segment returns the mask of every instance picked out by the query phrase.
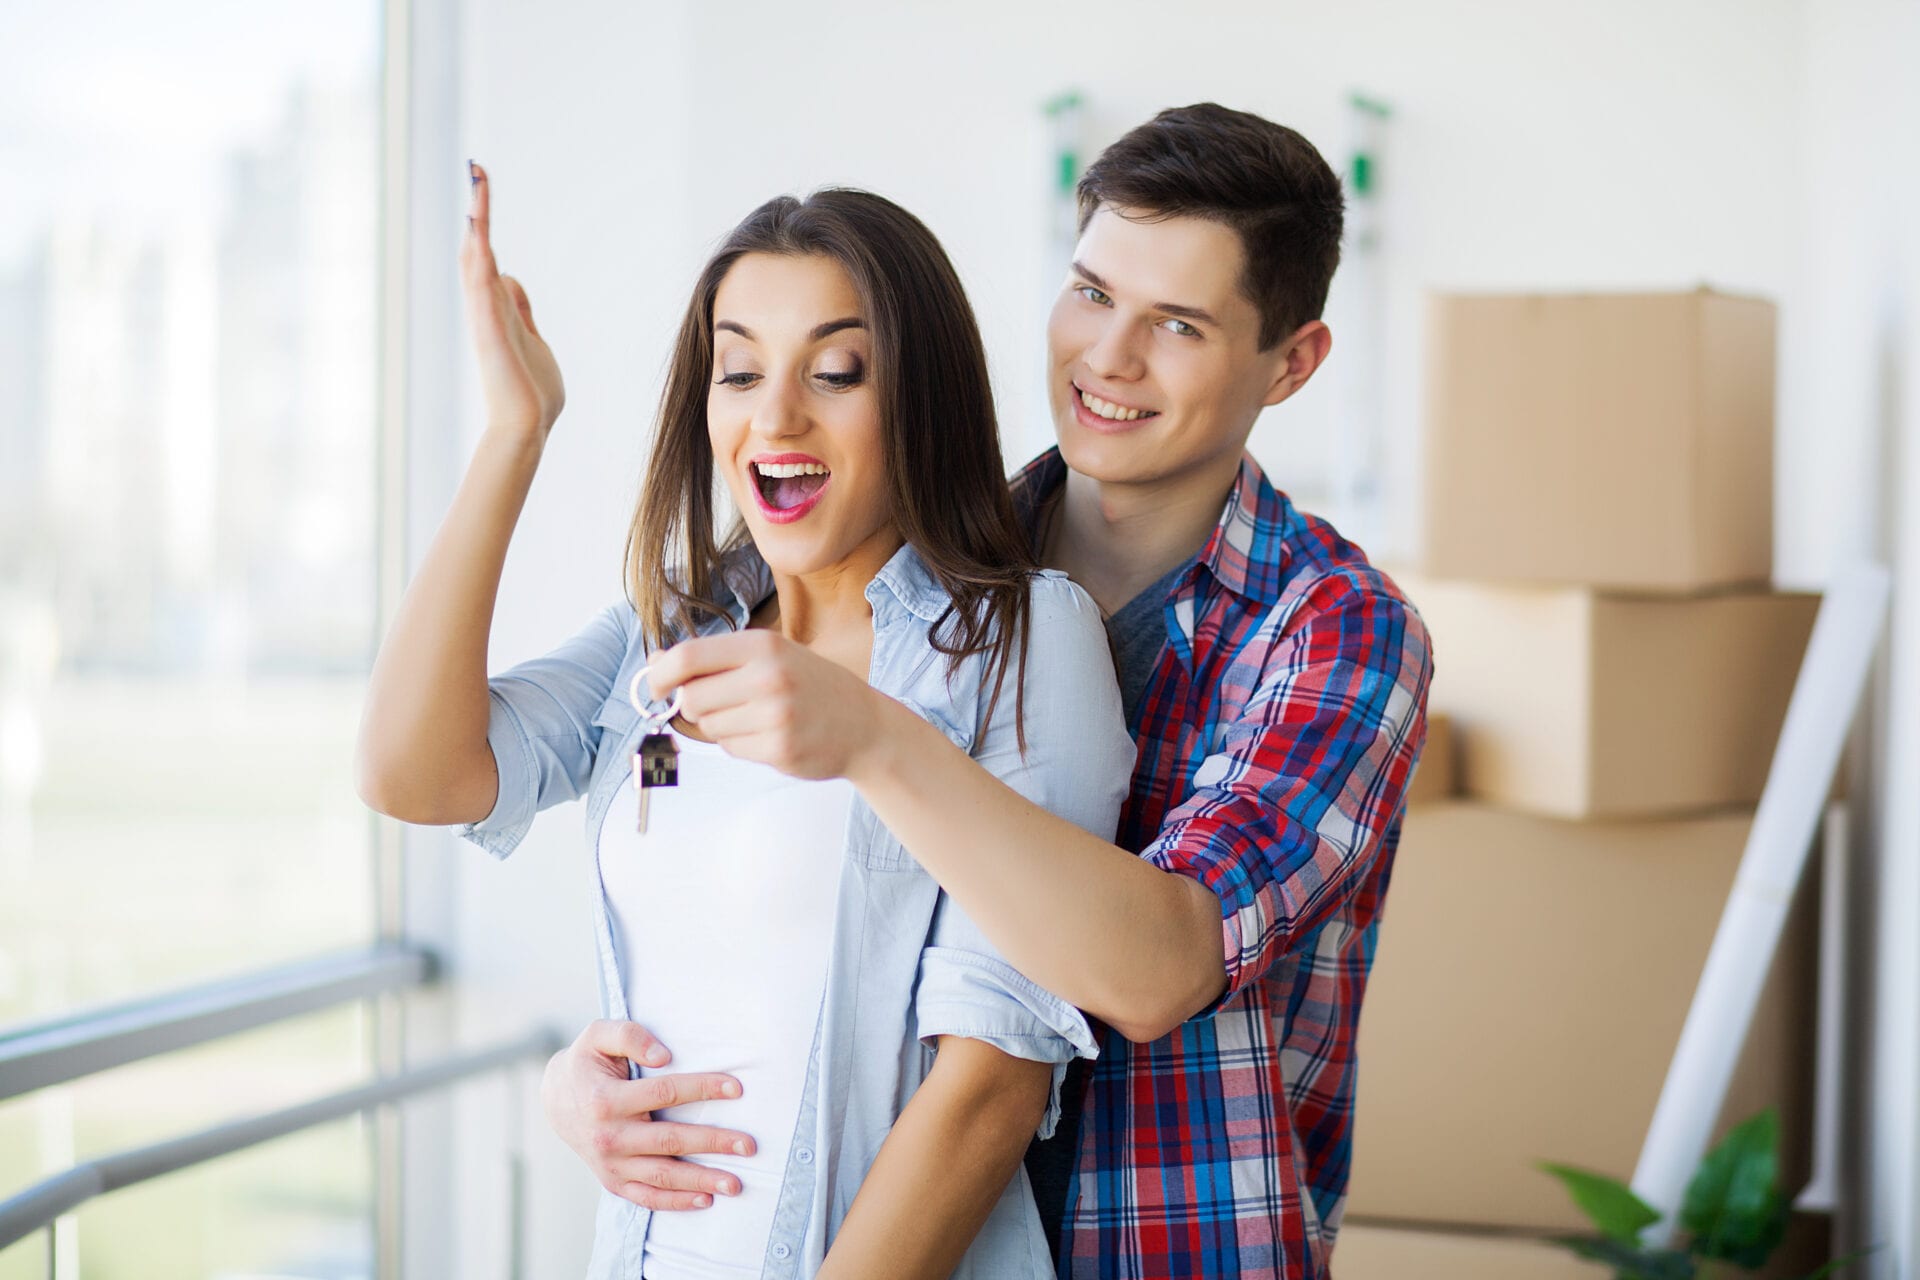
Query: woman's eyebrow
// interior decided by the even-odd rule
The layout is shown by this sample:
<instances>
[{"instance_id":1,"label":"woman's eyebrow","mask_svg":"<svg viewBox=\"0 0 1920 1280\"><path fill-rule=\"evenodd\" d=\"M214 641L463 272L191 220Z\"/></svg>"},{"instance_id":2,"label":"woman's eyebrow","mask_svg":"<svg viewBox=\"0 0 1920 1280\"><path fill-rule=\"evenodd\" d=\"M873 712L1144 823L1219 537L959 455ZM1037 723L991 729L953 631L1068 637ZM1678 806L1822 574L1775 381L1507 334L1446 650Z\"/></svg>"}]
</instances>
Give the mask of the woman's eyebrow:
<instances>
[{"instance_id":1,"label":"woman's eyebrow","mask_svg":"<svg viewBox=\"0 0 1920 1280\"><path fill-rule=\"evenodd\" d=\"M853 316L825 322L812 329L809 334L809 341L818 341L835 333L850 329L865 329L864 321L859 317ZM715 332L732 332L750 341L758 340L752 331L737 322L729 320L722 320L715 323Z\"/></svg>"},{"instance_id":2,"label":"woman's eyebrow","mask_svg":"<svg viewBox=\"0 0 1920 1280\"><path fill-rule=\"evenodd\" d=\"M837 332L849 329L865 329L864 321L856 315L826 322L810 330L810 340L818 341Z\"/></svg>"}]
</instances>

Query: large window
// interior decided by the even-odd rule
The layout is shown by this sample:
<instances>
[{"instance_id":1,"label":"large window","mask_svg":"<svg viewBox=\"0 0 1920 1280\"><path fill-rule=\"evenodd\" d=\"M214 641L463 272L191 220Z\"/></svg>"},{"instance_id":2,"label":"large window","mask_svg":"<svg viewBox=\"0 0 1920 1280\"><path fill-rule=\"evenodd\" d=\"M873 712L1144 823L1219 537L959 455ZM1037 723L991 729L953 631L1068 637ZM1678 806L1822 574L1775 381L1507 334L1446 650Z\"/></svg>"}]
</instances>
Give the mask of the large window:
<instances>
[{"instance_id":1,"label":"large window","mask_svg":"<svg viewBox=\"0 0 1920 1280\"><path fill-rule=\"evenodd\" d=\"M376 621L376 472L381 14L377 0L340 4L191 0L169 5L87 1L0 6L0 1026L373 940L373 829L351 786L351 749ZM270 1145L208 1170L109 1199L80 1213L64 1275L365 1274L368 1164L357 1125ZM90 1155L298 1100L367 1068L362 1011L349 1009L0 1104L0 1195ZM218 1243L169 1263L127 1242L191 1238L218 1220ZM40 1253L24 1245L0 1254L0 1280L40 1274Z\"/></svg>"}]
</instances>

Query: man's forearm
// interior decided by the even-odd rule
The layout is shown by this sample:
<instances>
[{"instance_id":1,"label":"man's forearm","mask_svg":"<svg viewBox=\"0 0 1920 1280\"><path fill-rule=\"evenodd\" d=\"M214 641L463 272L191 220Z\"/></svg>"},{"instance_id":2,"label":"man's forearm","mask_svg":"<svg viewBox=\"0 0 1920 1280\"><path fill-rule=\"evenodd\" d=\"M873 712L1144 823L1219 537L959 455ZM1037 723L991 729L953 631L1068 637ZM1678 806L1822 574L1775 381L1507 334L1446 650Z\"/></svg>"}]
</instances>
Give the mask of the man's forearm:
<instances>
[{"instance_id":1,"label":"man's forearm","mask_svg":"<svg viewBox=\"0 0 1920 1280\"><path fill-rule=\"evenodd\" d=\"M1013 1058L979 1041L942 1036L933 1069L898 1118L868 1172L818 1274L820 1280L864 1280L868 1278L939 1280L950 1275L980 1230L1017 1169L1044 1112L1053 1065Z\"/></svg>"},{"instance_id":2,"label":"man's forearm","mask_svg":"<svg viewBox=\"0 0 1920 1280\"><path fill-rule=\"evenodd\" d=\"M900 705L891 703L880 714L882 732L847 775L880 819L965 911L1007 960L1030 978L1134 1040L1155 1040L1217 997L1226 983L1219 900L1197 881L1159 869L1027 800L977 764L933 727Z\"/></svg>"}]
</instances>

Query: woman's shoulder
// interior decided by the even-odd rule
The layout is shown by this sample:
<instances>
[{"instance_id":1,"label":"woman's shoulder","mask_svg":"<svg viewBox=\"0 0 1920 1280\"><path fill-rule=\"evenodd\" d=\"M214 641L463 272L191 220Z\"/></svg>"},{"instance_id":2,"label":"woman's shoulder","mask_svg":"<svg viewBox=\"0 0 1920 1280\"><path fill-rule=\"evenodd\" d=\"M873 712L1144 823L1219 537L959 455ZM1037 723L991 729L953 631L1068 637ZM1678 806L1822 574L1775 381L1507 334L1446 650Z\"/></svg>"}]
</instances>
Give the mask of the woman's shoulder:
<instances>
[{"instance_id":1,"label":"woman's shoulder","mask_svg":"<svg viewBox=\"0 0 1920 1280\"><path fill-rule=\"evenodd\" d=\"M1043 569L1036 572L1030 582L1029 655L1028 668L1030 677L1036 674L1050 678L1062 665L1077 668L1090 664L1103 672L1111 672L1111 651L1103 613L1089 593L1059 570Z\"/></svg>"},{"instance_id":2,"label":"woman's shoulder","mask_svg":"<svg viewBox=\"0 0 1920 1280\"><path fill-rule=\"evenodd\" d=\"M1096 622L1103 622L1103 616L1099 607L1087 591L1069 578L1063 570L1044 568L1035 572L1029 585L1029 597L1037 620L1044 609L1051 616L1083 617L1089 615Z\"/></svg>"}]
</instances>

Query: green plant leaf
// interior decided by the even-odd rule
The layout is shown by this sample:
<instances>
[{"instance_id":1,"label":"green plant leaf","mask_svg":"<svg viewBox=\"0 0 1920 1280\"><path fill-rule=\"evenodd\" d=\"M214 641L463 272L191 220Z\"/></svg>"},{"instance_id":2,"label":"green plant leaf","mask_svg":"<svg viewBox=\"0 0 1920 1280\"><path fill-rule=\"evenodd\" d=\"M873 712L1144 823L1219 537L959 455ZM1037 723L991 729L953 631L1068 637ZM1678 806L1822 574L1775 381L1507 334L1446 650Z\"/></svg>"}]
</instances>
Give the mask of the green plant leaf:
<instances>
[{"instance_id":1,"label":"green plant leaf","mask_svg":"<svg viewBox=\"0 0 1920 1280\"><path fill-rule=\"evenodd\" d=\"M1660 1220L1660 1214L1637 1197L1626 1184L1607 1176L1568 1166L1543 1162L1539 1167L1563 1182L1575 1203L1606 1238L1628 1246L1637 1246L1641 1231Z\"/></svg>"},{"instance_id":2,"label":"green plant leaf","mask_svg":"<svg viewBox=\"0 0 1920 1280\"><path fill-rule=\"evenodd\" d=\"M1552 1241L1581 1257L1613 1268L1617 1280L1695 1280L1697 1272L1694 1260L1684 1252L1668 1249L1645 1249L1606 1238L1564 1237Z\"/></svg>"},{"instance_id":3,"label":"green plant leaf","mask_svg":"<svg viewBox=\"0 0 1920 1280\"><path fill-rule=\"evenodd\" d=\"M1741 1123L1707 1154L1689 1185L1681 1210L1681 1223L1692 1236L1691 1247L1695 1254L1757 1267L1780 1241L1790 1208L1778 1191L1778 1119L1771 1107Z\"/></svg>"}]
</instances>

